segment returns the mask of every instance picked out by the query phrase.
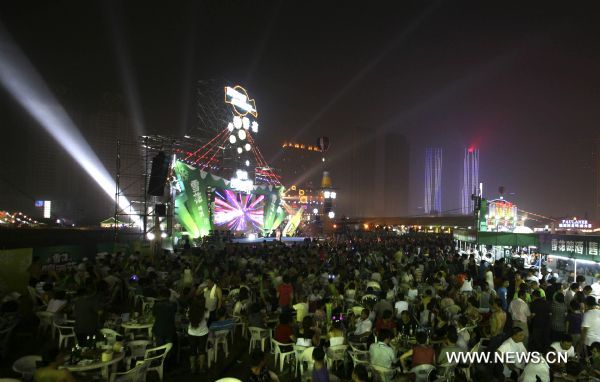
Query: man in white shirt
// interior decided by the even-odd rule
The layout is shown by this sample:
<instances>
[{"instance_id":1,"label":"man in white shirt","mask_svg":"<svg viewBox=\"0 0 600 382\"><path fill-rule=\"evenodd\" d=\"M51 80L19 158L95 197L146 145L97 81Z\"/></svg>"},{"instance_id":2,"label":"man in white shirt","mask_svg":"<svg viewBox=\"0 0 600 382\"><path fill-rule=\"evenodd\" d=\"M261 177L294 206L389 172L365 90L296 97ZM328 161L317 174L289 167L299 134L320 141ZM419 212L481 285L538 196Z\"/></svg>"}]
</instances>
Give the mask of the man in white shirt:
<instances>
[{"instance_id":1,"label":"man in white shirt","mask_svg":"<svg viewBox=\"0 0 600 382\"><path fill-rule=\"evenodd\" d=\"M370 334L372 329L372 323L369 318L370 312L368 309L363 309L361 313L361 317L356 320L354 335L358 337L364 337Z\"/></svg>"},{"instance_id":2,"label":"man in white shirt","mask_svg":"<svg viewBox=\"0 0 600 382\"><path fill-rule=\"evenodd\" d=\"M513 322L513 327L518 327L522 329L524 336L523 343L525 346L528 342L528 320L531 314L528 304L524 301L526 298L526 289L520 289L518 293L518 297L512 301L509 306L508 310L511 315Z\"/></svg>"},{"instance_id":3,"label":"man in white shirt","mask_svg":"<svg viewBox=\"0 0 600 382\"><path fill-rule=\"evenodd\" d=\"M389 329L383 329L379 331L378 342L372 344L369 349L370 363L372 365L383 367L388 369L393 367L393 364L396 360L396 354L393 348L389 345L392 335Z\"/></svg>"},{"instance_id":4,"label":"man in white shirt","mask_svg":"<svg viewBox=\"0 0 600 382\"><path fill-rule=\"evenodd\" d=\"M575 357L575 352L574 348L572 344L572 338L570 335L566 334L562 336L561 341L557 341L551 344L551 346L557 353L561 353L566 354L567 358Z\"/></svg>"},{"instance_id":5,"label":"man in white shirt","mask_svg":"<svg viewBox=\"0 0 600 382\"><path fill-rule=\"evenodd\" d=\"M593 296L587 296L585 302L586 307L586 311L584 314L582 323L581 340L585 345L589 347L595 342L600 342L600 308L597 303Z\"/></svg>"},{"instance_id":6,"label":"man in white shirt","mask_svg":"<svg viewBox=\"0 0 600 382\"><path fill-rule=\"evenodd\" d=\"M523 330L518 327L512 327L512 336L502 343L502 344L497 350L497 352L502 353L511 353L514 360L515 358L515 363L508 364L504 364L504 376L509 379L513 370L523 370L525 367L525 363L519 360L515 354L516 353L526 353L527 351L523 343L524 335Z\"/></svg>"},{"instance_id":7,"label":"man in white shirt","mask_svg":"<svg viewBox=\"0 0 600 382\"><path fill-rule=\"evenodd\" d=\"M398 301L395 302L394 308L396 316L399 320L402 311L408 310L409 306L407 301L405 301L404 295L405 294L401 293L398 296Z\"/></svg>"},{"instance_id":8,"label":"man in white shirt","mask_svg":"<svg viewBox=\"0 0 600 382\"><path fill-rule=\"evenodd\" d=\"M592 289L592 297L593 295L600 304L600 274L598 274L596 275L597 281L591 285Z\"/></svg>"},{"instance_id":9,"label":"man in white shirt","mask_svg":"<svg viewBox=\"0 0 600 382\"><path fill-rule=\"evenodd\" d=\"M518 380L520 382L550 382L550 367L542 355L537 363L529 362L525 367L523 371Z\"/></svg>"}]
</instances>

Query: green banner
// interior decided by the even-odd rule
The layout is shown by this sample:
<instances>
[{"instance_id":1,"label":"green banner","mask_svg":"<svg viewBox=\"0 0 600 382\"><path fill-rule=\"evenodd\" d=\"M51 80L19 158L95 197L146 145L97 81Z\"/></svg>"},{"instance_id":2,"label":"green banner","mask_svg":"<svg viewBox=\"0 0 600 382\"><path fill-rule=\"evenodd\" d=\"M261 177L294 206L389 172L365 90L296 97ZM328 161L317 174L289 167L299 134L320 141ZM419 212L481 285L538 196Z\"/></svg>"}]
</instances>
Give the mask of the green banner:
<instances>
[{"instance_id":1,"label":"green banner","mask_svg":"<svg viewBox=\"0 0 600 382\"><path fill-rule=\"evenodd\" d=\"M540 249L542 253L555 256L561 256L573 258L581 260L588 260L598 262L600 262L600 236L594 235L571 235L549 234L540 234Z\"/></svg>"}]
</instances>

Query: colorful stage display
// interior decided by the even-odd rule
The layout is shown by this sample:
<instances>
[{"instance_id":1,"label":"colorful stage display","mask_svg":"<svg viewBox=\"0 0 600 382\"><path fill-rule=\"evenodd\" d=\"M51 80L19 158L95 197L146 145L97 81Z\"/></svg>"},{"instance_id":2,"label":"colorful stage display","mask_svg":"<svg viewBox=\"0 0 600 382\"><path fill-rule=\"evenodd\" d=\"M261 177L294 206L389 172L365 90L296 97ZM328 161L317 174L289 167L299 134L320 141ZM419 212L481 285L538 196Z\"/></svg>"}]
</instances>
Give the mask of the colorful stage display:
<instances>
[{"instance_id":1,"label":"colorful stage display","mask_svg":"<svg viewBox=\"0 0 600 382\"><path fill-rule=\"evenodd\" d=\"M174 170L177 180L177 194L175 198L176 216L191 238L198 238L209 235L211 231L217 229L251 233L260 233L264 236L269 236L285 219L286 214L281 205L283 187L271 185L255 185L250 193L244 193L233 189L230 181L201 170L180 161L175 161Z\"/></svg>"}]
</instances>

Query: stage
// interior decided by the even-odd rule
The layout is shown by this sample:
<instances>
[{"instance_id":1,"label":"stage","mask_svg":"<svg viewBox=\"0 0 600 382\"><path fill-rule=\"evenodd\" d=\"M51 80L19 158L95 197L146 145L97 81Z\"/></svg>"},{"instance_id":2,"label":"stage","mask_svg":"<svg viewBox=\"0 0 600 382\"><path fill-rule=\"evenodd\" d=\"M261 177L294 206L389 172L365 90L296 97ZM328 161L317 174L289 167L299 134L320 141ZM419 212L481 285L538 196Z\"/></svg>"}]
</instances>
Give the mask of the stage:
<instances>
[{"instance_id":1,"label":"stage","mask_svg":"<svg viewBox=\"0 0 600 382\"><path fill-rule=\"evenodd\" d=\"M254 244L266 242L271 242L278 241L273 237L265 238L263 237L249 238L236 238L232 239L232 242L238 244ZM300 243L304 242L308 238L302 237L284 237L280 241L287 244Z\"/></svg>"}]
</instances>

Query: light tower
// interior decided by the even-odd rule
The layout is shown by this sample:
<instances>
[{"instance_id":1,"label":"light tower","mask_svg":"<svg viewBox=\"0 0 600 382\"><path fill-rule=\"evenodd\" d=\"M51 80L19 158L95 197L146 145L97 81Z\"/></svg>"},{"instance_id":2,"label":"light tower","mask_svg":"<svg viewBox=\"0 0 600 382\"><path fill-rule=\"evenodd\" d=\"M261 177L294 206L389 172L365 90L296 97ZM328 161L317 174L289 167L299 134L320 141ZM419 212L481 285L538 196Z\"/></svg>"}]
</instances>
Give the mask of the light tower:
<instances>
[{"instance_id":1,"label":"light tower","mask_svg":"<svg viewBox=\"0 0 600 382\"><path fill-rule=\"evenodd\" d=\"M425 165L425 191L424 210L425 214L438 214L442 212L441 203L441 190L442 168L442 148L426 148Z\"/></svg>"},{"instance_id":2,"label":"light tower","mask_svg":"<svg viewBox=\"0 0 600 382\"><path fill-rule=\"evenodd\" d=\"M472 196L478 194L479 180L479 150L472 146L465 149L463 165L463 182L461 192L461 213L464 215L469 215L473 213L475 204Z\"/></svg>"}]
</instances>

